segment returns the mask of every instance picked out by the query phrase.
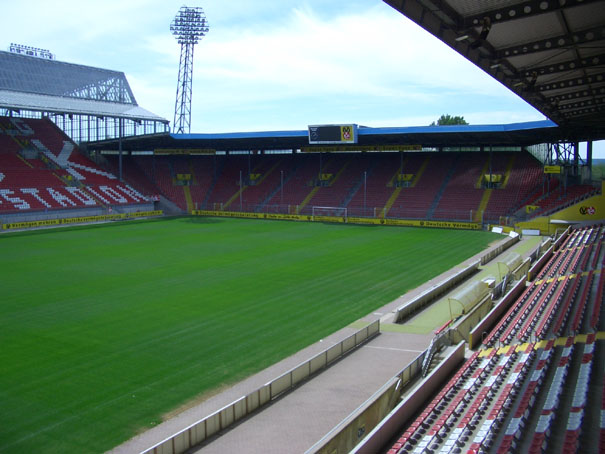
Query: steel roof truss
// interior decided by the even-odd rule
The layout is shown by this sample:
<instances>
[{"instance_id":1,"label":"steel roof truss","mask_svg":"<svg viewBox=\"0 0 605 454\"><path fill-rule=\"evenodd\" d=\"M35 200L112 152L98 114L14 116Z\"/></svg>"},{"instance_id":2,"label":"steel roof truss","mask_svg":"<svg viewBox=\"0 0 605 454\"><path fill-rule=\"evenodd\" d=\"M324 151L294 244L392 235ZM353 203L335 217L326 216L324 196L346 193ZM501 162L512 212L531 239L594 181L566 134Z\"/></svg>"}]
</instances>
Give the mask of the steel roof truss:
<instances>
[{"instance_id":1,"label":"steel roof truss","mask_svg":"<svg viewBox=\"0 0 605 454\"><path fill-rule=\"evenodd\" d=\"M519 19L532 16L536 16L551 12L602 1L603 0L568 0L564 1L554 0L530 0L532 1L519 2L518 4L507 7L492 10L484 13L466 17L463 22L464 28L479 27L485 17L489 17L492 24L500 23Z\"/></svg>"},{"instance_id":2,"label":"steel roof truss","mask_svg":"<svg viewBox=\"0 0 605 454\"><path fill-rule=\"evenodd\" d=\"M554 80L549 82L536 85L536 89L541 92L548 91L557 90L570 89L583 86L588 84L592 84L605 82L605 73L599 73L586 76L575 77L563 80Z\"/></svg>"},{"instance_id":3,"label":"steel roof truss","mask_svg":"<svg viewBox=\"0 0 605 454\"><path fill-rule=\"evenodd\" d=\"M568 49L578 45L588 43L605 38L605 26L601 26L561 35L554 37L548 38L500 49L496 51L496 58L507 58L556 49Z\"/></svg>"},{"instance_id":4,"label":"steel roof truss","mask_svg":"<svg viewBox=\"0 0 605 454\"><path fill-rule=\"evenodd\" d=\"M605 66L605 54L601 54L583 58L554 63L538 67L531 67L523 68L521 73L524 77L531 78L536 74L539 76L564 72L573 71L594 67Z\"/></svg>"}]
</instances>

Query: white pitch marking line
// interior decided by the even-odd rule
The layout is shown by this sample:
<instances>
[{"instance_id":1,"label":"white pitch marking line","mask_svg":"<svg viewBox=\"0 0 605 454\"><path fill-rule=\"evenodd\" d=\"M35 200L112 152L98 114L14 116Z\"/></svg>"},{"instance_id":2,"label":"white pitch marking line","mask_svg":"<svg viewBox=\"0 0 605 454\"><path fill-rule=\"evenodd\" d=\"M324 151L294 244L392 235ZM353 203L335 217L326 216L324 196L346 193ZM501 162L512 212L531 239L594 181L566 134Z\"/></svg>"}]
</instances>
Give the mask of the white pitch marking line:
<instances>
[{"instance_id":1,"label":"white pitch marking line","mask_svg":"<svg viewBox=\"0 0 605 454\"><path fill-rule=\"evenodd\" d=\"M398 351L407 352L411 352L420 353L424 351L425 350L414 350L395 348L384 347L370 346L365 346L368 348L378 349L387 350Z\"/></svg>"}]
</instances>

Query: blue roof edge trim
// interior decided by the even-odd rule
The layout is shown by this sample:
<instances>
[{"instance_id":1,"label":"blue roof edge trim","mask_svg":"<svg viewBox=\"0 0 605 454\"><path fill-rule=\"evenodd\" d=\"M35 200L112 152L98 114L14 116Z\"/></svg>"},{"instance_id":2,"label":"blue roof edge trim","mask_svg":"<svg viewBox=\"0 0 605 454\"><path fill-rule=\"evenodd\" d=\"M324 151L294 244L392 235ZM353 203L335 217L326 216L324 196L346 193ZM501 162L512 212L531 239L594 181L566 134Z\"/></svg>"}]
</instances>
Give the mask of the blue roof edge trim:
<instances>
[{"instance_id":1,"label":"blue roof edge trim","mask_svg":"<svg viewBox=\"0 0 605 454\"><path fill-rule=\"evenodd\" d=\"M557 124L549 120L541 120L539 121L505 124L473 125L432 126L396 127L370 128L359 128L358 135L390 134L408 134L453 133L493 132L506 132L522 130L539 129L557 127Z\"/></svg>"},{"instance_id":2,"label":"blue roof edge trim","mask_svg":"<svg viewBox=\"0 0 605 454\"><path fill-rule=\"evenodd\" d=\"M419 134L442 133L506 132L557 127L557 124L549 120L536 121L506 124L437 126L388 127L359 127L358 132L359 136L363 136L383 134ZM288 131L270 131L248 132L214 133L174 134L169 135L176 140L183 140L210 139L214 140L227 139L248 139L261 138L308 137L308 130L290 130Z\"/></svg>"},{"instance_id":3,"label":"blue roof edge trim","mask_svg":"<svg viewBox=\"0 0 605 454\"><path fill-rule=\"evenodd\" d=\"M177 140L185 140L208 139L216 140L225 139L243 139L262 138L285 137L308 137L308 130L301 130L299 131L271 131L249 132L214 133L175 134L171 133L170 136Z\"/></svg>"}]
</instances>

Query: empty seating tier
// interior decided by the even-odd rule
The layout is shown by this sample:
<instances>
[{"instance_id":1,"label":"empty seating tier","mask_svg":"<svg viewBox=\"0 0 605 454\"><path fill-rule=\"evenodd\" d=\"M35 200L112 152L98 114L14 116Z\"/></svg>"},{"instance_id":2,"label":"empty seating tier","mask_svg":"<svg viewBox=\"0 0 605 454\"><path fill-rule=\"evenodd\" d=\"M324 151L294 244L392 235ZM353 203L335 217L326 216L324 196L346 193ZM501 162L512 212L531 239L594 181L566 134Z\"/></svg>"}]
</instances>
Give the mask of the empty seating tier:
<instances>
[{"instance_id":1,"label":"empty seating tier","mask_svg":"<svg viewBox=\"0 0 605 454\"><path fill-rule=\"evenodd\" d=\"M116 205L134 205L148 202L147 198L126 184L120 181L112 174L103 170L79 152L75 144L49 120L5 118L0 122L0 213L17 213L58 209L105 207Z\"/></svg>"}]
</instances>

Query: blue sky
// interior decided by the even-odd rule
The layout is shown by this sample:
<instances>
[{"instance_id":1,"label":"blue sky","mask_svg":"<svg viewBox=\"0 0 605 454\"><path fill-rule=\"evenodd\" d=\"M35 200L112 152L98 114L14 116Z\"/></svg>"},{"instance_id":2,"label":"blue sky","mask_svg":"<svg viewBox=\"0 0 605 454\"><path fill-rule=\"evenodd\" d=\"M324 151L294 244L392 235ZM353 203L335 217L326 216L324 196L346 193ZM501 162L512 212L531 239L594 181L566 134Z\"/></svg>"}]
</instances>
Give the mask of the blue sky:
<instances>
[{"instance_id":1,"label":"blue sky","mask_svg":"<svg viewBox=\"0 0 605 454\"><path fill-rule=\"evenodd\" d=\"M471 124L510 123L545 119L543 115L431 35L379 0L206 0L188 2L187 6L202 6L210 24L210 33L195 47L192 114L192 132L219 132L304 129L310 124L351 122L373 127L428 125L442 114L461 115ZM180 47L170 32L169 25L183 3L158 0L22 0L3 5L0 27L3 31L0 45L5 51L11 42L49 49L58 60L118 70L126 73L139 105L172 121L174 114ZM605 158L605 146L600 142L596 147L596 156Z\"/></svg>"}]
</instances>

